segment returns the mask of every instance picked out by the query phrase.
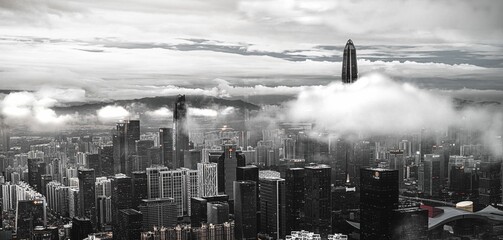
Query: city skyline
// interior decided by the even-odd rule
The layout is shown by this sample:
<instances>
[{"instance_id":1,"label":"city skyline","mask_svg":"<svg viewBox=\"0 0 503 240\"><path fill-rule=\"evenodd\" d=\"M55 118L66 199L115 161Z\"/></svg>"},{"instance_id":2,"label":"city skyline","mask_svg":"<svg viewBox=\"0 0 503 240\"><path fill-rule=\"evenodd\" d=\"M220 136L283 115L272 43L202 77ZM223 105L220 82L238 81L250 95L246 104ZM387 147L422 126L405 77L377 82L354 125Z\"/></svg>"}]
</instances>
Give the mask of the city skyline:
<instances>
[{"instance_id":1,"label":"city skyline","mask_svg":"<svg viewBox=\"0 0 503 240\"><path fill-rule=\"evenodd\" d=\"M14 1L0 0L0 161L0 239L100 240L255 240L381 240L500 239L503 235L503 52L502 3L491 1L408 1L252 0L182 1L140 0L90 2L79 0Z\"/></svg>"}]
</instances>

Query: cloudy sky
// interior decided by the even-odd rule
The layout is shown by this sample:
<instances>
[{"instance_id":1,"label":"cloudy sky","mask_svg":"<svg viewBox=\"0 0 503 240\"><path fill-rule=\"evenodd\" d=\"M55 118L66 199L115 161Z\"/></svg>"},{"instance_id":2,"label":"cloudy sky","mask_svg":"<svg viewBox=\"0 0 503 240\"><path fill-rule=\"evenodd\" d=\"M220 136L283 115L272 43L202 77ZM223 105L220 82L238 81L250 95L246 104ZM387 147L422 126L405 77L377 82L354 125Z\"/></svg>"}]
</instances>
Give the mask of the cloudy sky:
<instances>
[{"instance_id":1,"label":"cloudy sky","mask_svg":"<svg viewBox=\"0 0 503 240\"><path fill-rule=\"evenodd\" d=\"M342 48L350 37L356 44L360 76L378 71L397 81L409 82L418 87L448 93L454 96L482 99L491 99L503 96L503 1L473 0L426 1L422 0L351 1L319 0L187 0L179 1L157 0L112 0L98 1L76 0L0 0L0 90L22 90L59 89L51 92L66 96L64 101L91 101L109 99L120 99L179 94L202 94L224 97L237 97L251 95L296 94L307 86L324 86L340 79Z\"/></svg>"}]
</instances>

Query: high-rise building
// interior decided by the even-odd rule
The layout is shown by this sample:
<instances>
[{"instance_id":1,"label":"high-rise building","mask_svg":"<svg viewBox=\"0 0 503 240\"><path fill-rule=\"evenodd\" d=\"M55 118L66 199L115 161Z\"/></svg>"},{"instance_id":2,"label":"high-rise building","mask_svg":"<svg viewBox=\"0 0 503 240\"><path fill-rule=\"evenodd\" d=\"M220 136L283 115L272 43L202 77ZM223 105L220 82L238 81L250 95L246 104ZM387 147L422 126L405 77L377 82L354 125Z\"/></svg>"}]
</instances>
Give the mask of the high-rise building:
<instances>
[{"instance_id":1,"label":"high-rise building","mask_svg":"<svg viewBox=\"0 0 503 240\"><path fill-rule=\"evenodd\" d=\"M305 202L304 209L305 217L303 221L307 230L317 233L324 237L331 233L331 170L330 166L324 165L305 166L305 179L304 177L305 189L304 196Z\"/></svg>"},{"instance_id":2,"label":"high-rise building","mask_svg":"<svg viewBox=\"0 0 503 240\"><path fill-rule=\"evenodd\" d=\"M160 172L163 171L167 171L168 169L167 167L163 166L155 166L146 169L147 179L147 195L149 199L154 198L160 198Z\"/></svg>"},{"instance_id":3,"label":"high-rise building","mask_svg":"<svg viewBox=\"0 0 503 240\"><path fill-rule=\"evenodd\" d=\"M75 217L72 220L71 235L70 239L83 239L87 238L89 234L93 233L93 225L90 219L87 218Z\"/></svg>"},{"instance_id":4,"label":"high-rise building","mask_svg":"<svg viewBox=\"0 0 503 240\"><path fill-rule=\"evenodd\" d=\"M96 177L102 177L101 162L99 158L99 154L95 154L87 153L86 152L85 157L87 160L86 168L90 169L94 169Z\"/></svg>"},{"instance_id":5,"label":"high-rise building","mask_svg":"<svg viewBox=\"0 0 503 240\"><path fill-rule=\"evenodd\" d=\"M428 196L437 197L439 196L441 187L441 179L440 168L441 164L439 155L426 154L423 162L419 167L418 174L418 189Z\"/></svg>"},{"instance_id":6,"label":"high-rise building","mask_svg":"<svg viewBox=\"0 0 503 240\"><path fill-rule=\"evenodd\" d=\"M207 220L207 200L203 198L198 197L194 197L190 199L191 203L191 213L190 217L191 221L191 225L193 228L196 227L201 227L203 222L204 224Z\"/></svg>"},{"instance_id":7,"label":"high-rise building","mask_svg":"<svg viewBox=\"0 0 503 240\"><path fill-rule=\"evenodd\" d=\"M130 176L133 170L132 164L133 162L133 157L136 153L136 148L135 144L136 140L140 140L140 124L139 120L128 120L121 122L117 123L116 129L116 133L113 137L114 155L114 173L123 173Z\"/></svg>"},{"instance_id":8,"label":"high-rise building","mask_svg":"<svg viewBox=\"0 0 503 240\"><path fill-rule=\"evenodd\" d=\"M139 208L138 207L141 203L143 199L147 199L148 197L147 179L147 175L145 171L136 171L132 173L132 208L138 210Z\"/></svg>"},{"instance_id":9,"label":"high-rise building","mask_svg":"<svg viewBox=\"0 0 503 240\"><path fill-rule=\"evenodd\" d=\"M198 177L198 172L197 170L193 170L185 169L184 167L183 172L184 170L185 180L185 190L186 188L184 199L184 215L190 215L191 211L191 198L193 197L197 197L198 195L198 188L199 184Z\"/></svg>"},{"instance_id":10,"label":"high-rise building","mask_svg":"<svg viewBox=\"0 0 503 240\"><path fill-rule=\"evenodd\" d=\"M174 165L173 168L178 168L183 167L184 162L183 158L185 154L182 152L189 149L189 139L188 130L186 126L187 122L187 109L185 95L178 95L175 103L173 115L173 122L174 120L173 129L173 137L174 141L173 142L174 146L173 153L173 161Z\"/></svg>"},{"instance_id":11,"label":"high-rise building","mask_svg":"<svg viewBox=\"0 0 503 240\"><path fill-rule=\"evenodd\" d=\"M136 140L135 143L136 151L135 149L136 155L136 157L133 163L133 167L132 171L145 171L146 168L149 167L148 154L148 149L154 147L154 141L152 140Z\"/></svg>"},{"instance_id":12,"label":"high-rise building","mask_svg":"<svg viewBox=\"0 0 503 240\"><path fill-rule=\"evenodd\" d=\"M223 152L217 161L218 166L217 170L218 178L217 182L218 184L218 192L226 194L232 201L233 195L233 183L236 179L236 168L241 166L245 166L245 157L236 149L236 145L232 144L223 144ZM215 160L210 157L210 161Z\"/></svg>"},{"instance_id":13,"label":"high-rise building","mask_svg":"<svg viewBox=\"0 0 503 240\"><path fill-rule=\"evenodd\" d=\"M95 215L96 211L95 204L95 185L96 179L94 169L79 169L78 171L79 189L79 193L78 216L90 219L94 224L95 220Z\"/></svg>"},{"instance_id":14,"label":"high-rise building","mask_svg":"<svg viewBox=\"0 0 503 240\"><path fill-rule=\"evenodd\" d=\"M175 170L168 170L159 172L160 198L173 198L175 203L176 203L177 207L178 216L184 216L184 209L186 209L186 203L185 199L186 195L186 179L184 170L180 169Z\"/></svg>"},{"instance_id":15,"label":"high-rise building","mask_svg":"<svg viewBox=\"0 0 503 240\"><path fill-rule=\"evenodd\" d=\"M114 239L140 239L140 234L142 230L142 217L143 219L142 213L134 209L121 209L118 215L118 221L117 232L114 228Z\"/></svg>"},{"instance_id":16,"label":"high-rise building","mask_svg":"<svg viewBox=\"0 0 503 240\"><path fill-rule=\"evenodd\" d=\"M285 192L286 216L286 224L287 228L286 232L295 231L302 228L302 218L304 211L304 186L305 172L304 168L289 168L284 171L282 176L285 180Z\"/></svg>"},{"instance_id":17,"label":"high-rise building","mask_svg":"<svg viewBox=\"0 0 503 240\"><path fill-rule=\"evenodd\" d=\"M248 239L252 240L257 238L257 195L256 191L257 181L234 181L234 208L235 230L235 239ZM257 173L258 176L258 170Z\"/></svg>"},{"instance_id":18,"label":"high-rise building","mask_svg":"<svg viewBox=\"0 0 503 240\"><path fill-rule=\"evenodd\" d=\"M391 239L391 233L392 211L398 207L398 195L399 191L398 176L398 171L394 170L377 168L361 168L360 181L360 222L361 238L362 240L373 239Z\"/></svg>"},{"instance_id":19,"label":"high-rise building","mask_svg":"<svg viewBox=\"0 0 503 240\"><path fill-rule=\"evenodd\" d=\"M28 161L28 184L34 188L34 190L36 190L40 192L41 179L41 175L45 174L45 164L42 159L38 158L29 158Z\"/></svg>"},{"instance_id":20,"label":"high-rise building","mask_svg":"<svg viewBox=\"0 0 503 240\"><path fill-rule=\"evenodd\" d=\"M32 200L20 200L17 202L16 215L16 225L17 239L29 239L32 235L32 231L38 226L46 227L46 202L44 197Z\"/></svg>"},{"instance_id":21,"label":"high-rise building","mask_svg":"<svg viewBox=\"0 0 503 240\"><path fill-rule=\"evenodd\" d=\"M162 164L167 167L172 169L176 167L175 166L173 159L174 154L173 150L174 148L173 141L174 137L172 128L160 128L159 131L159 140L161 160Z\"/></svg>"},{"instance_id":22,"label":"high-rise building","mask_svg":"<svg viewBox=\"0 0 503 240\"><path fill-rule=\"evenodd\" d=\"M112 218L112 210L111 197L102 195L97 197L96 204L97 225L99 230L101 231L105 231L110 229L111 228Z\"/></svg>"},{"instance_id":23,"label":"high-rise building","mask_svg":"<svg viewBox=\"0 0 503 240\"><path fill-rule=\"evenodd\" d=\"M118 229L119 219L120 219L119 214L120 210L127 209L131 208L132 204L132 183L131 178L123 174L116 174L112 181L111 208L112 206L112 225L115 233Z\"/></svg>"},{"instance_id":24,"label":"high-rise building","mask_svg":"<svg viewBox=\"0 0 503 240\"><path fill-rule=\"evenodd\" d=\"M102 146L102 147L98 149L98 154L100 159L101 169L101 175L99 176L105 176L110 177L114 175L114 147L110 145L106 146Z\"/></svg>"},{"instance_id":25,"label":"high-rise building","mask_svg":"<svg viewBox=\"0 0 503 240\"><path fill-rule=\"evenodd\" d=\"M201 197L214 196L218 195L218 184L217 163L197 163L198 179L198 192L199 190L198 196Z\"/></svg>"},{"instance_id":26,"label":"high-rise building","mask_svg":"<svg viewBox=\"0 0 503 240\"><path fill-rule=\"evenodd\" d=\"M501 202L501 162L481 162L480 168L479 189L479 203L483 205L493 205L497 204Z\"/></svg>"},{"instance_id":27,"label":"high-rise building","mask_svg":"<svg viewBox=\"0 0 503 240\"><path fill-rule=\"evenodd\" d=\"M357 65L356 50L354 45L351 39L349 39L346 44L344 50L342 68L342 82L345 83L352 83L356 81L358 77L358 70Z\"/></svg>"},{"instance_id":28,"label":"high-rise building","mask_svg":"<svg viewBox=\"0 0 503 240\"><path fill-rule=\"evenodd\" d=\"M265 178L260 178L259 182L260 208L260 231L265 234L274 239L283 239L286 234L286 215L285 192L285 179L274 177L267 177Z\"/></svg>"},{"instance_id":29,"label":"high-rise building","mask_svg":"<svg viewBox=\"0 0 503 240\"><path fill-rule=\"evenodd\" d=\"M226 202L207 202L207 220L208 224L221 224L227 222L229 219L229 204Z\"/></svg>"},{"instance_id":30,"label":"high-rise building","mask_svg":"<svg viewBox=\"0 0 503 240\"><path fill-rule=\"evenodd\" d=\"M155 199L146 199L142 200L142 203L139 208L143 215L143 228L146 230L153 230L154 227L164 227L168 228L173 227L177 224L177 217L178 213L176 205L173 198L168 198L162 199L159 198Z\"/></svg>"}]
</instances>

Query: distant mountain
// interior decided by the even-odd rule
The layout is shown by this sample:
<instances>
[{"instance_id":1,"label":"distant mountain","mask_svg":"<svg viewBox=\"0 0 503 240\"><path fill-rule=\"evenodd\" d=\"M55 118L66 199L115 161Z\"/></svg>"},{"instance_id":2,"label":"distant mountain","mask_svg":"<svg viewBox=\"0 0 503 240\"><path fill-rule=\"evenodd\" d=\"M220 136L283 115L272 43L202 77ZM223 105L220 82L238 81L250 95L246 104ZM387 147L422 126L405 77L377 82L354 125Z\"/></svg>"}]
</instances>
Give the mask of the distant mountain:
<instances>
[{"instance_id":1,"label":"distant mountain","mask_svg":"<svg viewBox=\"0 0 503 240\"><path fill-rule=\"evenodd\" d=\"M497 101L477 101L462 99L458 98L454 98L453 101L457 109L462 109L466 107L474 107L493 106L502 106L502 103Z\"/></svg>"},{"instance_id":2,"label":"distant mountain","mask_svg":"<svg viewBox=\"0 0 503 240\"><path fill-rule=\"evenodd\" d=\"M94 113L101 108L109 105L113 105L125 107L133 105L142 105L149 109L158 109L162 107L167 107L172 110L177 96L164 96L162 97L152 97L127 100L119 100L108 102L98 102L60 107L52 108L59 114L65 114L77 112L81 114L90 113ZM190 107L201 108L208 108L214 105L217 105L227 107L233 107L241 109L256 110L261 109L257 105L240 100L230 100L207 96L192 96L186 95L186 102Z\"/></svg>"}]
</instances>

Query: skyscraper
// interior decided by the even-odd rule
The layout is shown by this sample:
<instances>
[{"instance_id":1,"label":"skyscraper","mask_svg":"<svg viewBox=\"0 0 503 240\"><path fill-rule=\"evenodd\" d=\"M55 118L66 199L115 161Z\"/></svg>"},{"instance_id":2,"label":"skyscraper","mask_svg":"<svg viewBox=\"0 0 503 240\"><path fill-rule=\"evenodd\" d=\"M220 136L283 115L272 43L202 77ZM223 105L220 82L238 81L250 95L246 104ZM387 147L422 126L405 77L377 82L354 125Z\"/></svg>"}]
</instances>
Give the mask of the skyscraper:
<instances>
[{"instance_id":1,"label":"skyscraper","mask_svg":"<svg viewBox=\"0 0 503 240\"><path fill-rule=\"evenodd\" d=\"M102 146L98 151L101 167L101 176L109 176L109 177L114 175L114 147L109 145L107 146Z\"/></svg>"},{"instance_id":2,"label":"skyscraper","mask_svg":"<svg viewBox=\"0 0 503 240\"><path fill-rule=\"evenodd\" d=\"M307 230L310 231L321 234L322 237L327 236L331 233L331 168L327 165L314 165L305 167L305 177L304 181L305 185L304 199L305 199L304 209L305 217L304 222Z\"/></svg>"},{"instance_id":3,"label":"skyscraper","mask_svg":"<svg viewBox=\"0 0 503 240\"><path fill-rule=\"evenodd\" d=\"M234 205L235 227L235 239L248 239L252 240L257 238L257 200L256 189L257 181L234 181L234 199L235 203Z\"/></svg>"},{"instance_id":4,"label":"skyscraper","mask_svg":"<svg viewBox=\"0 0 503 240\"><path fill-rule=\"evenodd\" d=\"M168 167L169 168L174 168L175 164L173 160L174 154L173 150L174 146L173 145L173 141L174 137L172 128L160 128L159 131L159 139L160 147L161 161L163 165Z\"/></svg>"},{"instance_id":5,"label":"skyscraper","mask_svg":"<svg viewBox=\"0 0 503 240\"><path fill-rule=\"evenodd\" d=\"M145 171L135 171L137 172L133 172L132 179L132 208L138 210L138 207L141 203L143 199L147 199L148 197L147 184L147 176Z\"/></svg>"},{"instance_id":6,"label":"skyscraper","mask_svg":"<svg viewBox=\"0 0 503 240\"><path fill-rule=\"evenodd\" d=\"M186 205L185 197L187 193L185 180L186 180L184 171L180 169L175 170L171 170L163 171L159 172L160 198L173 198L177 206L178 216L183 216Z\"/></svg>"},{"instance_id":7,"label":"skyscraper","mask_svg":"<svg viewBox=\"0 0 503 240\"><path fill-rule=\"evenodd\" d=\"M236 181L236 168L238 167L245 166L245 157L241 153L241 152L236 150L236 145L232 144L223 144L223 152L217 161L218 167L218 189L219 193L225 193L232 201L233 195L233 182ZM210 159L210 161L214 159Z\"/></svg>"},{"instance_id":8,"label":"skyscraper","mask_svg":"<svg viewBox=\"0 0 503 240\"><path fill-rule=\"evenodd\" d=\"M118 221L117 232L114 228L114 239L140 239L140 235L142 228L142 217L143 219L142 213L136 210L132 209L124 209L119 211L118 217Z\"/></svg>"},{"instance_id":9,"label":"skyscraper","mask_svg":"<svg viewBox=\"0 0 503 240\"><path fill-rule=\"evenodd\" d=\"M501 162L482 162L480 166L479 192L479 203L485 205L494 205L500 203L501 199Z\"/></svg>"},{"instance_id":10,"label":"skyscraper","mask_svg":"<svg viewBox=\"0 0 503 240\"><path fill-rule=\"evenodd\" d=\"M140 120L126 120L126 121L117 123L116 129L116 133L113 137L114 155L114 173L123 173L130 176L132 171L133 156L136 152L135 140L140 140Z\"/></svg>"},{"instance_id":11,"label":"skyscraper","mask_svg":"<svg viewBox=\"0 0 503 240\"><path fill-rule=\"evenodd\" d=\"M360 220L361 240L376 239L391 239L391 226L393 210L398 207L398 196L399 192L398 171L394 170L377 168L362 168L360 176L360 187L361 191L360 196Z\"/></svg>"},{"instance_id":12,"label":"skyscraper","mask_svg":"<svg viewBox=\"0 0 503 240\"><path fill-rule=\"evenodd\" d=\"M261 178L259 187L260 195L260 225L260 231L275 239L281 239L285 237L286 233L285 186L285 180L277 177L268 177L266 178Z\"/></svg>"},{"instance_id":13,"label":"skyscraper","mask_svg":"<svg viewBox=\"0 0 503 240\"><path fill-rule=\"evenodd\" d=\"M301 229L302 223L301 225L302 218L304 211L304 184L305 172L304 168L288 168L283 172L285 181L285 186L286 210L287 208L286 217L287 233Z\"/></svg>"},{"instance_id":14,"label":"skyscraper","mask_svg":"<svg viewBox=\"0 0 503 240\"><path fill-rule=\"evenodd\" d=\"M424 192L427 196L431 196L435 197L439 196L441 187L440 168L441 164L439 155L426 154L423 163L419 166L418 187L419 190Z\"/></svg>"},{"instance_id":15,"label":"skyscraper","mask_svg":"<svg viewBox=\"0 0 503 240\"><path fill-rule=\"evenodd\" d=\"M115 233L118 229L119 219L120 218L119 213L121 209L127 209L131 208L132 204L132 183L131 178L123 174L117 174L112 180L111 184L112 190L111 198L112 216L112 225Z\"/></svg>"},{"instance_id":16,"label":"skyscraper","mask_svg":"<svg viewBox=\"0 0 503 240\"><path fill-rule=\"evenodd\" d=\"M160 196L160 180L159 175L160 177L160 172L168 170L168 168L163 166L158 166L154 167L151 167L146 169L147 177L147 195L149 199L154 198L159 198Z\"/></svg>"},{"instance_id":17,"label":"skyscraper","mask_svg":"<svg viewBox=\"0 0 503 240\"><path fill-rule=\"evenodd\" d=\"M215 163L198 163L197 165L198 177L198 192L199 190L198 196L201 197L213 196L218 195L218 185L217 180L218 182L217 173L217 164Z\"/></svg>"},{"instance_id":18,"label":"skyscraper","mask_svg":"<svg viewBox=\"0 0 503 240\"><path fill-rule=\"evenodd\" d=\"M352 83L356 81L358 77L357 61L356 56L356 50L354 45L351 39L349 39L346 44L344 50L343 56L342 71L342 82L345 83Z\"/></svg>"},{"instance_id":19,"label":"skyscraper","mask_svg":"<svg viewBox=\"0 0 503 240\"><path fill-rule=\"evenodd\" d=\"M30 239L33 229L37 226L46 226L46 203L43 197L39 199L29 200L19 200L17 204L16 215L16 229L18 239Z\"/></svg>"},{"instance_id":20,"label":"skyscraper","mask_svg":"<svg viewBox=\"0 0 503 240\"><path fill-rule=\"evenodd\" d=\"M78 169L79 191L79 199L78 212L80 217L86 218L90 219L93 224L95 221L95 215L96 211L95 204L95 184L96 180L95 173L94 169Z\"/></svg>"},{"instance_id":21,"label":"skyscraper","mask_svg":"<svg viewBox=\"0 0 503 240\"><path fill-rule=\"evenodd\" d=\"M173 143L175 147L173 153L173 160L172 160L174 164L173 168L183 167L184 161L184 155L183 151L188 150L189 146L189 142L188 129L186 128L187 120L187 108L185 100L185 95L178 95L175 104L173 122L174 120L173 131L173 135L174 143Z\"/></svg>"}]
</instances>

